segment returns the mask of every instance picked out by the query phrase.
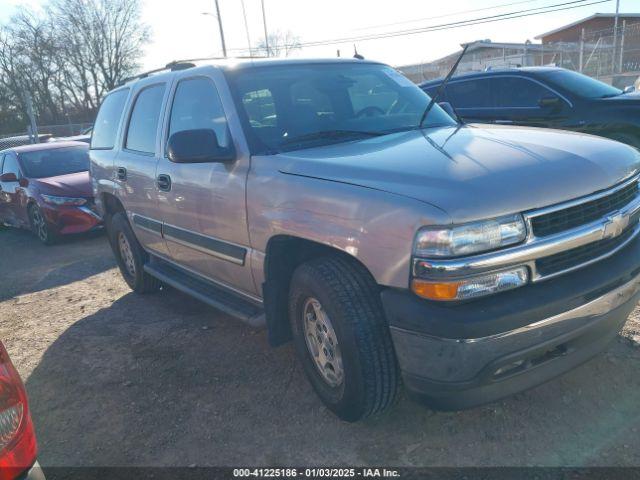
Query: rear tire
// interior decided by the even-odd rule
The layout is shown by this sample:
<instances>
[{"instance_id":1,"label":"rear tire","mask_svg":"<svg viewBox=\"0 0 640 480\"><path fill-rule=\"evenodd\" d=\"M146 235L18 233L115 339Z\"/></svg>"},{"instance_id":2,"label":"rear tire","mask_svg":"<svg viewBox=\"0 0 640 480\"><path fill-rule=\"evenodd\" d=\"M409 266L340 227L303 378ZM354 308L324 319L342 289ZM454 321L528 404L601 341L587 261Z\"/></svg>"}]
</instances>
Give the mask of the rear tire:
<instances>
[{"instance_id":1,"label":"rear tire","mask_svg":"<svg viewBox=\"0 0 640 480\"><path fill-rule=\"evenodd\" d=\"M51 246L57 242L58 238L52 231L41 210L36 204L33 204L28 207L28 212L31 230L44 245Z\"/></svg>"},{"instance_id":2,"label":"rear tire","mask_svg":"<svg viewBox=\"0 0 640 480\"><path fill-rule=\"evenodd\" d=\"M136 238L124 213L117 213L111 217L107 223L107 227L110 243L118 264L121 273L125 281L133 291L143 294L156 292L161 288L161 282L144 271L144 266L148 261L149 257Z\"/></svg>"},{"instance_id":3,"label":"rear tire","mask_svg":"<svg viewBox=\"0 0 640 480\"><path fill-rule=\"evenodd\" d=\"M353 422L383 411L392 405L397 397L400 382L399 372L390 334L383 312L377 283L363 267L350 259L337 256L330 256L313 260L298 267L293 274L289 298L289 315L296 349L308 379L326 407L343 420Z\"/></svg>"}]
</instances>

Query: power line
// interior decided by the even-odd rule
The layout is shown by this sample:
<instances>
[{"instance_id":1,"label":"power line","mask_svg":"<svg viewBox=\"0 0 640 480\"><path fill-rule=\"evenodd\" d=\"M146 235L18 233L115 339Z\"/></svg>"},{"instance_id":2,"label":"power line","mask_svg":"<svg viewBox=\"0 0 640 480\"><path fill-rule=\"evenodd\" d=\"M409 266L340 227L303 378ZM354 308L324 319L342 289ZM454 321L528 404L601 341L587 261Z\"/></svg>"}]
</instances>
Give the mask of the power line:
<instances>
[{"instance_id":1,"label":"power line","mask_svg":"<svg viewBox=\"0 0 640 480\"><path fill-rule=\"evenodd\" d=\"M420 22L421 21L438 19L456 16L464 14L508 7L523 4L539 2L542 0L521 0L523 1L514 2L469 10L465 10L434 16L410 20L388 23L354 29L356 31L369 30L384 27L407 24Z\"/></svg>"},{"instance_id":2,"label":"power line","mask_svg":"<svg viewBox=\"0 0 640 480\"><path fill-rule=\"evenodd\" d=\"M296 45L302 47L328 46L337 44L373 40L438 31L506 20L526 17L574 9L598 4L607 3L613 0L598 0L586 3L589 0L575 0L571 1L547 6L510 12L502 14L428 26L412 29L380 33L360 36L346 37L334 39L303 42ZM234 51L245 51L246 49L239 48ZM536 11L544 9L544 11Z\"/></svg>"}]
</instances>

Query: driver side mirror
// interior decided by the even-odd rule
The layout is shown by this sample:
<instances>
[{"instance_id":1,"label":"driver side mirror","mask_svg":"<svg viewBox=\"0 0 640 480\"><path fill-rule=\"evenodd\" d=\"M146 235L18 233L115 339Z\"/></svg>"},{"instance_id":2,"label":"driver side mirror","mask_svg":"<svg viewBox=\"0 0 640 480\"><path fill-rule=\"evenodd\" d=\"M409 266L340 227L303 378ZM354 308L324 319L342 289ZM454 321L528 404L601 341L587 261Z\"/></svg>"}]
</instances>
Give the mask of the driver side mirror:
<instances>
[{"instance_id":1,"label":"driver side mirror","mask_svg":"<svg viewBox=\"0 0 640 480\"><path fill-rule=\"evenodd\" d=\"M0 182L7 183L18 182L18 179L15 173L11 172L10 172L0 175Z\"/></svg>"},{"instance_id":2,"label":"driver side mirror","mask_svg":"<svg viewBox=\"0 0 640 480\"><path fill-rule=\"evenodd\" d=\"M234 147L224 147L220 146L215 132L211 129L195 129L193 130L187 130L174 133L169 139L167 148L169 160L176 163L221 163L231 161L236 158Z\"/></svg>"},{"instance_id":3,"label":"driver side mirror","mask_svg":"<svg viewBox=\"0 0 640 480\"><path fill-rule=\"evenodd\" d=\"M560 106L561 104L561 99L558 97L545 97L540 99L538 105L543 108L550 107L554 108Z\"/></svg>"}]
</instances>

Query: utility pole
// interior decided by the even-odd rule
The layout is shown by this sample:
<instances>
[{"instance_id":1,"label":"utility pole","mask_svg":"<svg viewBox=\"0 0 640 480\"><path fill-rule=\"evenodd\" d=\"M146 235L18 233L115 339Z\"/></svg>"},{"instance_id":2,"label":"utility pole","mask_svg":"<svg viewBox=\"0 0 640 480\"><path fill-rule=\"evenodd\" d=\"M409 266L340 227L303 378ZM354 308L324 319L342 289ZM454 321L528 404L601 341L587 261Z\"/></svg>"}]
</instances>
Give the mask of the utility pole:
<instances>
[{"instance_id":1,"label":"utility pole","mask_svg":"<svg viewBox=\"0 0 640 480\"><path fill-rule=\"evenodd\" d=\"M619 12L620 0L616 0L616 11L614 19L614 30L613 41L612 70L612 74L615 74L617 69L616 67L617 47L618 23L619 21Z\"/></svg>"},{"instance_id":2,"label":"utility pole","mask_svg":"<svg viewBox=\"0 0 640 480\"><path fill-rule=\"evenodd\" d=\"M222 22L218 1L219 0L215 0L215 4L217 17L218 21L222 47L223 52L223 56L226 58L227 57L227 53L225 40Z\"/></svg>"},{"instance_id":3,"label":"utility pole","mask_svg":"<svg viewBox=\"0 0 640 480\"><path fill-rule=\"evenodd\" d=\"M23 91L24 99L28 117L30 121L29 130L29 134L31 138L32 143L36 144L39 143L39 138L35 116L33 109L33 105L32 100L30 93L26 90Z\"/></svg>"},{"instance_id":4,"label":"utility pole","mask_svg":"<svg viewBox=\"0 0 640 480\"><path fill-rule=\"evenodd\" d=\"M270 57L270 53L268 36L268 32L266 18L264 0L261 0L262 9L263 21L264 32L266 53L267 57Z\"/></svg>"}]
</instances>

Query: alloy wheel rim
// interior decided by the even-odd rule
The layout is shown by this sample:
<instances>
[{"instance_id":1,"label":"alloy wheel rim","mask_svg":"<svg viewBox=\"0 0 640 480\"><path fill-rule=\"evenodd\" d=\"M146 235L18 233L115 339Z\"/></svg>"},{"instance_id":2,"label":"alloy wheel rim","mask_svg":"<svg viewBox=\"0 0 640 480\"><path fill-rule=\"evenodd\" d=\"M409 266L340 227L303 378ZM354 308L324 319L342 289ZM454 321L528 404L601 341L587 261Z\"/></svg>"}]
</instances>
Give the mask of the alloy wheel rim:
<instances>
[{"instance_id":1,"label":"alloy wheel rim","mask_svg":"<svg viewBox=\"0 0 640 480\"><path fill-rule=\"evenodd\" d=\"M342 357L336 334L329 317L319 301L314 298L308 298L305 303L303 309L303 319L304 331L307 348L312 358L317 369L326 383L331 387L336 387L342 384L344 380L344 371Z\"/></svg>"},{"instance_id":2,"label":"alloy wheel rim","mask_svg":"<svg viewBox=\"0 0 640 480\"><path fill-rule=\"evenodd\" d=\"M44 219L38 208L33 208L32 213L32 217L33 227L38 238L43 241L46 241L48 237L48 233L45 220Z\"/></svg>"},{"instance_id":3,"label":"alloy wheel rim","mask_svg":"<svg viewBox=\"0 0 640 480\"><path fill-rule=\"evenodd\" d=\"M132 250L129 242L126 236L121 232L120 232L118 236L118 243L121 257L128 273L133 277L135 277L136 273L135 263Z\"/></svg>"}]
</instances>

